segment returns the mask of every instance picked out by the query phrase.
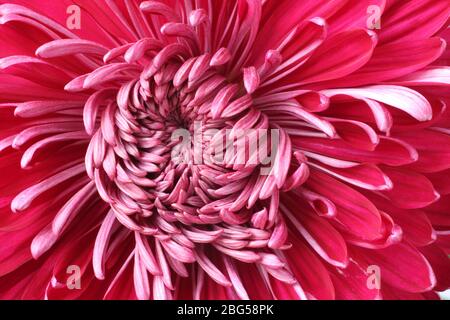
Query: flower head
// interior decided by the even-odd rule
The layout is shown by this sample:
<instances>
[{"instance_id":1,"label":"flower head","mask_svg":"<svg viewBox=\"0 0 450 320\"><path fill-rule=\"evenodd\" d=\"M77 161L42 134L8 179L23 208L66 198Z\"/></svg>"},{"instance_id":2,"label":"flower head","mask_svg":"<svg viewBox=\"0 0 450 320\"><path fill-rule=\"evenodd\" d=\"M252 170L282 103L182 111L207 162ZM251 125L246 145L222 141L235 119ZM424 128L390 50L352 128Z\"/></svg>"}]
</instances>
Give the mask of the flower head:
<instances>
[{"instance_id":1,"label":"flower head","mask_svg":"<svg viewBox=\"0 0 450 320\"><path fill-rule=\"evenodd\" d=\"M0 126L0 242L0 276L1 298L54 299L377 299L430 299L450 286L449 235L450 172L449 71L446 44L450 11L449 0L391 1L318 1L270 0L202 1L182 0L140 1L136 0L100 1L75 0L72 7L79 22L70 24L64 2L40 7L36 1L0 1L0 114L3 120Z\"/></svg>"}]
</instances>

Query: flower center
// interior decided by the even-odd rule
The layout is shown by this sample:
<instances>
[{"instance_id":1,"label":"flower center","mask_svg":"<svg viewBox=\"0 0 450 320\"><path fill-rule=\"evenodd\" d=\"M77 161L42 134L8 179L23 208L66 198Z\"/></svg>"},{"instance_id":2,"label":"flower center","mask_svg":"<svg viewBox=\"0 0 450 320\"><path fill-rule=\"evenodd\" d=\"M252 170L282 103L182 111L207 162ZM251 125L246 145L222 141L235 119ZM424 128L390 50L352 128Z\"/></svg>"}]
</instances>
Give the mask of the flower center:
<instances>
[{"instance_id":1,"label":"flower center","mask_svg":"<svg viewBox=\"0 0 450 320\"><path fill-rule=\"evenodd\" d=\"M279 188L286 177L288 165L274 173L270 166L264 174L261 170L267 159L273 160L276 153L272 150L274 133L266 134L277 127L270 124L268 117L253 106L253 99L245 80L237 77L232 81L222 76L220 65L228 60L222 48L214 56L208 53L190 58L177 56L180 44L166 46L150 61L139 55L134 56L134 47L139 46L139 41L123 55L128 63L113 63L91 73L84 81L86 88L101 81L120 81L120 88L103 89L92 96L88 106L97 99L102 100L105 108L102 112L99 129L93 134L86 156L86 168L102 199L108 203L117 218L124 226L140 235L151 236L160 241L166 250L174 250L203 252L202 244L210 243L218 250L241 261L254 262L262 259L255 251L265 248L277 249L286 247L287 227L278 212ZM182 262L194 262L194 254L190 254ZM279 168L282 160L279 156L275 161ZM137 57L141 57L138 64L131 63ZM280 143L286 148L286 138Z\"/></svg>"}]
</instances>

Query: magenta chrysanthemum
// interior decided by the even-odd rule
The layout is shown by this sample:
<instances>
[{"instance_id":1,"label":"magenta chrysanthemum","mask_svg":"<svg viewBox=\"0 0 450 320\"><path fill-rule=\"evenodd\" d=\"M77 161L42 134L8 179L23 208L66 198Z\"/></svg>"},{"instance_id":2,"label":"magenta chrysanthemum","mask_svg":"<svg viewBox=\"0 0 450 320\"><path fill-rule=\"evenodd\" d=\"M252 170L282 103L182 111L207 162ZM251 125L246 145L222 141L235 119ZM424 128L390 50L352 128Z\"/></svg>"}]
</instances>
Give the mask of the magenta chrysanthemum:
<instances>
[{"instance_id":1,"label":"magenta chrysanthemum","mask_svg":"<svg viewBox=\"0 0 450 320\"><path fill-rule=\"evenodd\" d=\"M85 0L59 1L44 5L35 0L0 1L0 172L0 299L433 299L450 287L450 101L449 33L450 0L375 0L365 1L279 0L193 1Z\"/></svg>"}]
</instances>

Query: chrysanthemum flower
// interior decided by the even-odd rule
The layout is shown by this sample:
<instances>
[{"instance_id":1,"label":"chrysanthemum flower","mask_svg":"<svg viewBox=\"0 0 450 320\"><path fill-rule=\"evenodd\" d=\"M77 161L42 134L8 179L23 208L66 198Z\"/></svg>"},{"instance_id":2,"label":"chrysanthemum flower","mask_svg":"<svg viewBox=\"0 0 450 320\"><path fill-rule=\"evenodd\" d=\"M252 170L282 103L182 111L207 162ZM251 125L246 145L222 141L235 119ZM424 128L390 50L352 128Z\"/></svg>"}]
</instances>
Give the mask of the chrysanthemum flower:
<instances>
[{"instance_id":1,"label":"chrysanthemum flower","mask_svg":"<svg viewBox=\"0 0 450 320\"><path fill-rule=\"evenodd\" d=\"M0 298L7 299L348 299L430 299L450 286L450 129L450 77L448 41L450 0L326 0L184 0L139 1L135 0L0 1ZM279 142L269 174L261 174L262 162L250 163L253 154L244 150L244 163L237 163L237 157L228 157L222 162L173 161L173 150L181 145L171 137L178 128L193 132L196 123L219 132L199 145L202 156L225 132L250 129L279 130ZM67 7L74 4L80 7L80 29L69 30ZM184 152L195 155L192 144L184 144Z\"/></svg>"}]
</instances>

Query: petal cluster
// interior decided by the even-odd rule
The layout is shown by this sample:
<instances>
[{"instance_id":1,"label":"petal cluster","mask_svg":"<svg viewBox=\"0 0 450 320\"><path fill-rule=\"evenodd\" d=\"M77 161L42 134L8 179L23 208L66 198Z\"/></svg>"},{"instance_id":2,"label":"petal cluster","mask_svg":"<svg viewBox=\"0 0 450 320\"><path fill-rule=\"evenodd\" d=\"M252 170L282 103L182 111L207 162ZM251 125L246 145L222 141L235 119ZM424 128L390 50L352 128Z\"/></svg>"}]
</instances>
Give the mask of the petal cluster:
<instances>
[{"instance_id":1,"label":"petal cluster","mask_svg":"<svg viewBox=\"0 0 450 320\"><path fill-rule=\"evenodd\" d=\"M446 0L390 1L339 1L250 0L222 1L165 0L73 1L80 14L81 30L68 27L66 3L40 6L35 0L0 1L0 171L0 241L7 244L0 249L0 298L13 299L434 299L450 286L449 236L450 172L450 100L449 33L450 2ZM371 24L371 8L378 12L378 24Z\"/></svg>"}]
</instances>

